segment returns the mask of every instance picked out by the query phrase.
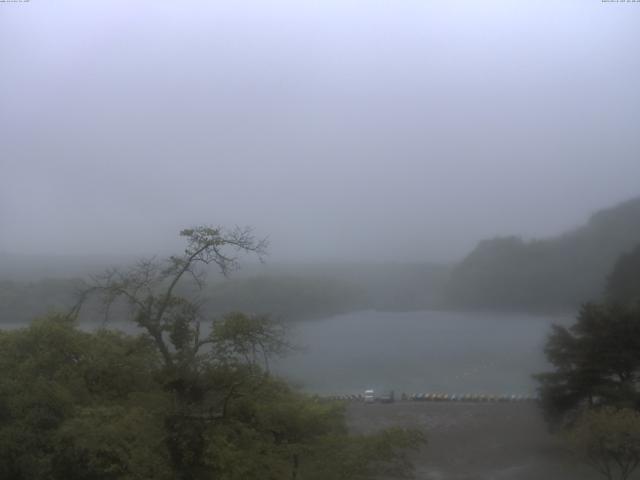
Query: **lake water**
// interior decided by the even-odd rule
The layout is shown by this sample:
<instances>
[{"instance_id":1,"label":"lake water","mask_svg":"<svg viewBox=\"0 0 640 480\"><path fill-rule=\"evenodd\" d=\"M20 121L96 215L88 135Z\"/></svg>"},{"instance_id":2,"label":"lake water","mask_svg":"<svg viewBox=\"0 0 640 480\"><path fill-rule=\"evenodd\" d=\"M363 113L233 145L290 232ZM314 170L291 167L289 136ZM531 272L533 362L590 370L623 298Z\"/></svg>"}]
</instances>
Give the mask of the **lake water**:
<instances>
[{"instance_id":1,"label":"lake water","mask_svg":"<svg viewBox=\"0 0 640 480\"><path fill-rule=\"evenodd\" d=\"M567 319L521 314L427 311L403 313L367 311L347 314L292 325L291 337L303 350L278 361L274 368L276 372L309 392L324 394L362 393L366 388L412 393L534 394L536 385L530 375L549 369L543 353L544 344L553 322L566 323Z\"/></svg>"},{"instance_id":2,"label":"lake water","mask_svg":"<svg viewBox=\"0 0 640 480\"><path fill-rule=\"evenodd\" d=\"M544 344L552 323L572 323L571 316L555 317L505 313L424 311L406 313L366 311L340 315L322 319L291 324L290 339L301 349L271 364L272 370L308 392L326 395L339 394L358 394L369 388L380 391L393 389L396 393L501 394L535 394L536 384L530 375L550 369L543 355ZM132 333L136 331L131 324L110 323L110 327ZM16 328L24 325L3 324L2 328ZM89 330L95 329L96 325L82 325Z\"/></svg>"}]
</instances>

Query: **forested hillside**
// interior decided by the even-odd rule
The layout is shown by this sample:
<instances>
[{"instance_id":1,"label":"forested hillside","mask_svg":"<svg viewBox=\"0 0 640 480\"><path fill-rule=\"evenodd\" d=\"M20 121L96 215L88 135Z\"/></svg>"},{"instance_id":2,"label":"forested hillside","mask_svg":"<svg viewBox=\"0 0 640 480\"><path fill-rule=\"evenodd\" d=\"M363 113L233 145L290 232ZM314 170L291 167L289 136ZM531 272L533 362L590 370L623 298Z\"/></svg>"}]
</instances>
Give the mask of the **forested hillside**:
<instances>
[{"instance_id":1,"label":"forested hillside","mask_svg":"<svg viewBox=\"0 0 640 480\"><path fill-rule=\"evenodd\" d=\"M621 255L630 251L640 242L640 196L608 209L595 213L584 226L557 237L540 240L525 241L518 237L505 237L482 241L453 271L446 290L447 304L460 307L477 308L534 309L571 309L588 300L601 297L608 275Z\"/></svg>"},{"instance_id":2,"label":"forested hillside","mask_svg":"<svg viewBox=\"0 0 640 480\"><path fill-rule=\"evenodd\" d=\"M281 265L249 266L226 279L212 272L213 282L197 294L207 315L219 315L232 311L242 311L269 314L287 321L301 320L360 310L370 309L404 311L425 309L434 305L440 298L449 267L432 264L379 263L370 264ZM71 278L68 274L79 274L82 269L76 266L67 272L63 267L51 264L51 270L61 277L32 280L0 280L0 323L25 323L52 310L65 311L72 307L76 299L75 293L80 289L86 276ZM183 288L185 294L195 294L195 284L186 284ZM16 266L14 270L18 279L31 278ZM101 318L96 305L92 305L93 318Z\"/></svg>"}]
</instances>

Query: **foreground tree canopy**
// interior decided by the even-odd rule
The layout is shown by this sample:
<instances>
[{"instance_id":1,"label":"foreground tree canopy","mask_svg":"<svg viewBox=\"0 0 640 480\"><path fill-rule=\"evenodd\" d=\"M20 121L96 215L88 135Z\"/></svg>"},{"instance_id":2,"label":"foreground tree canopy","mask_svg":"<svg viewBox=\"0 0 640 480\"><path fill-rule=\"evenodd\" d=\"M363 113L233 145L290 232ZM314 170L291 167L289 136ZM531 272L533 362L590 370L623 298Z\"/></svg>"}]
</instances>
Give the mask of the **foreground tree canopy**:
<instances>
[{"instance_id":1,"label":"foreground tree canopy","mask_svg":"<svg viewBox=\"0 0 640 480\"><path fill-rule=\"evenodd\" d=\"M188 242L184 254L163 261L143 261L126 271L112 270L99 277L83 291L80 302L70 315L50 316L20 330L0 333L0 367L5 374L0 379L0 478L25 479L110 479L347 479L370 478L386 473L404 477L412 471L405 453L425 441L418 432L393 429L369 436L354 436L347 433L343 405L311 398L295 391L269 373L269 359L290 349L282 327L267 317L232 313L216 319L203 318L198 301L179 295L180 284L186 277L204 285L204 266L214 264L225 275L237 267L239 253L263 254L267 243L255 239L249 230L200 227L181 232ZM75 321L83 304L95 297L103 301L106 315L134 323L141 333L132 335L106 330L89 333L78 330Z\"/></svg>"},{"instance_id":2,"label":"foreground tree canopy","mask_svg":"<svg viewBox=\"0 0 640 480\"><path fill-rule=\"evenodd\" d=\"M569 328L555 325L545 348L546 356L556 369L552 372L537 375L540 385L542 405L548 420L552 423L570 423L582 408L603 405L634 408L640 407L640 394L638 390L640 379L640 310L624 306L612 305L588 304L581 309L576 323Z\"/></svg>"},{"instance_id":3,"label":"foreground tree canopy","mask_svg":"<svg viewBox=\"0 0 640 480\"><path fill-rule=\"evenodd\" d=\"M640 310L634 302L626 303L588 304L583 306L574 325L569 328L555 325L546 345L545 352L549 361L555 367L555 371L537 375L540 384L541 404L547 420L553 429L559 429L571 450L583 461L609 480L631 478L640 463ZM628 272L625 266L618 262L616 272Z\"/></svg>"}]
</instances>

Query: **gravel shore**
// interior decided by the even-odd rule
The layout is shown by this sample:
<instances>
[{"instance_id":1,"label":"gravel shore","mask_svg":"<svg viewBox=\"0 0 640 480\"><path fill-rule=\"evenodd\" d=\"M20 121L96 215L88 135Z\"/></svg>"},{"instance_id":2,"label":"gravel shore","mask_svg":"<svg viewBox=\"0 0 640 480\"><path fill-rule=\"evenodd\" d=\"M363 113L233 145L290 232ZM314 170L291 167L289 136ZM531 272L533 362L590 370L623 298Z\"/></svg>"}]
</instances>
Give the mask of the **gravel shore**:
<instances>
[{"instance_id":1,"label":"gravel shore","mask_svg":"<svg viewBox=\"0 0 640 480\"><path fill-rule=\"evenodd\" d=\"M366 433L393 426L416 428L426 432L428 444L413 456L415 467L415 478L421 480L588 480L600 478L594 471L578 462L563 447L560 441L548 433L537 406L532 403L439 403L406 401L389 404L370 404L354 403L348 406L348 420L351 430L356 433Z\"/></svg>"}]
</instances>

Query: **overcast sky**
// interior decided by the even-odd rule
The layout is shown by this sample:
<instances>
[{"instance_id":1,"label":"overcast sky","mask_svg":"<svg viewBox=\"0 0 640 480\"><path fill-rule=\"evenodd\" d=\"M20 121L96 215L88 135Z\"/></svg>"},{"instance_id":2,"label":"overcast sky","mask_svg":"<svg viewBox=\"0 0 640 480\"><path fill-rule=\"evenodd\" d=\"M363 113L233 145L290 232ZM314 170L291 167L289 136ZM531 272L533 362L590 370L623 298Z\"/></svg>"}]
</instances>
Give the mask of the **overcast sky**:
<instances>
[{"instance_id":1,"label":"overcast sky","mask_svg":"<svg viewBox=\"0 0 640 480\"><path fill-rule=\"evenodd\" d=\"M599 0L506 2L420 1L223 2L171 1L64 1L32 0L28 3L0 3L0 251L18 253L147 254L180 248L177 230L194 224L251 225L271 239L271 260L449 260L461 257L480 239L513 232L529 238L555 234L580 224L594 210L640 194L640 3L603 3Z\"/></svg>"}]
</instances>

